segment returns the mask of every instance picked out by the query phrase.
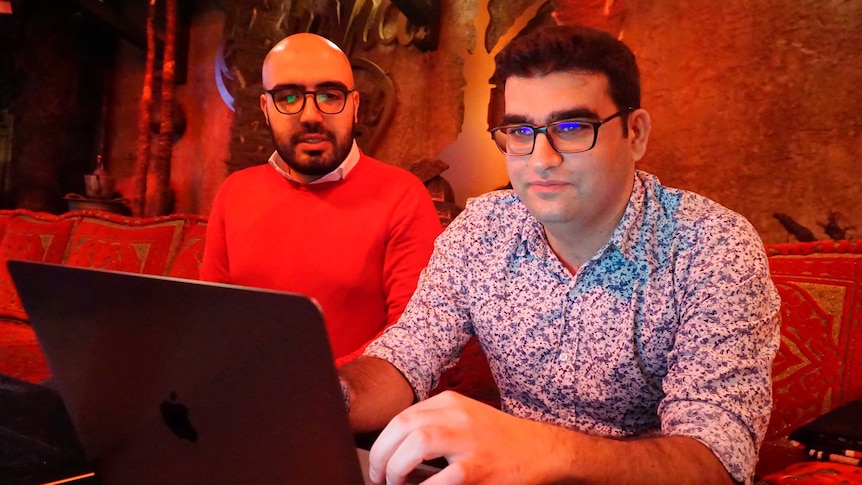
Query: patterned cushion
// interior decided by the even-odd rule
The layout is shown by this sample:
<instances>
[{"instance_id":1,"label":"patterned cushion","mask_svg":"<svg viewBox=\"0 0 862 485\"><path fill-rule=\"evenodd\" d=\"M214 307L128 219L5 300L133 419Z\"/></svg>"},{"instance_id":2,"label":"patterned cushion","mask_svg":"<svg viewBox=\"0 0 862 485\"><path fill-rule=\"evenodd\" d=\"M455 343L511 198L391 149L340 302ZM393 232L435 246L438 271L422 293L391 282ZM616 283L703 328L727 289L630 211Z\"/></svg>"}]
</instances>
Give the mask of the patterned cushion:
<instances>
[{"instance_id":1,"label":"patterned cushion","mask_svg":"<svg viewBox=\"0 0 862 485\"><path fill-rule=\"evenodd\" d=\"M28 319L10 277L6 265L7 261L14 259L55 263L61 263L75 221L45 215L38 219L24 215L20 215L7 222L5 234L0 242L0 317L23 320Z\"/></svg>"},{"instance_id":2,"label":"patterned cushion","mask_svg":"<svg viewBox=\"0 0 862 485\"><path fill-rule=\"evenodd\" d=\"M68 254L65 263L72 266L138 273L162 275L166 273L167 263L174 255L182 238L183 220L173 220L137 226L92 218L84 218L75 227L72 233Z\"/></svg>"},{"instance_id":3,"label":"patterned cushion","mask_svg":"<svg viewBox=\"0 0 862 485\"><path fill-rule=\"evenodd\" d=\"M206 222L195 222L186 227L183 241L175 258L171 264L168 274L168 276L187 279L199 279L199 271L203 255L205 242L206 226Z\"/></svg>"},{"instance_id":4,"label":"patterned cushion","mask_svg":"<svg viewBox=\"0 0 862 485\"><path fill-rule=\"evenodd\" d=\"M817 253L806 255L786 255L769 257L773 279L782 298L782 332L781 345L773 367L774 408L767 439L785 436L794 429L839 406L862 396L862 283L862 254L838 254Z\"/></svg>"},{"instance_id":5,"label":"patterned cushion","mask_svg":"<svg viewBox=\"0 0 862 485\"><path fill-rule=\"evenodd\" d=\"M782 299L781 345L773 365L773 409L769 427L761 450L756 474L761 477L808 458L790 443L787 435L796 428L841 405L862 396L862 301L862 244L858 241L818 241L810 243L771 244L766 247L773 279Z\"/></svg>"}]
</instances>

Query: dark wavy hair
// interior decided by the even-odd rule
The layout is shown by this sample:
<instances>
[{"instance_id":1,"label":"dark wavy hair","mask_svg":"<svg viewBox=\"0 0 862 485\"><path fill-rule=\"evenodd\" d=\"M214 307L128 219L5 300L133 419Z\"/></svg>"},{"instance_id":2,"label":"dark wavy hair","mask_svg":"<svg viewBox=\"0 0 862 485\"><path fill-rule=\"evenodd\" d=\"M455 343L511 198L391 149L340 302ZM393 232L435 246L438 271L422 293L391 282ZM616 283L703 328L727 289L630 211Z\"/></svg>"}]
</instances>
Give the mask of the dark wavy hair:
<instances>
[{"instance_id":1,"label":"dark wavy hair","mask_svg":"<svg viewBox=\"0 0 862 485\"><path fill-rule=\"evenodd\" d=\"M639 72L634 54L625 44L606 32L582 26L568 25L539 28L514 39L495 56L496 68L492 81L503 87L508 78L541 76L559 72L577 72L606 75L609 86L609 94L619 110L640 108L641 97Z\"/></svg>"}]
</instances>

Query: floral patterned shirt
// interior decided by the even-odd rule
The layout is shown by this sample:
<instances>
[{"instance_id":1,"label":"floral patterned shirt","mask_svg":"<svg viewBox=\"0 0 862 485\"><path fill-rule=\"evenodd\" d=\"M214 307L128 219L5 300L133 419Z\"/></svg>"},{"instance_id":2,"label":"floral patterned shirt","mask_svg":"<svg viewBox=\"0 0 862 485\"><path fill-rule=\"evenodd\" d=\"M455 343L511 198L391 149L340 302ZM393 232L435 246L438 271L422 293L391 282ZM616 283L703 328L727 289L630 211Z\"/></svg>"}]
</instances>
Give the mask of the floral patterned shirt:
<instances>
[{"instance_id":1,"label":"floral patterned shirt","mask_svg":"<svg viewBox=\"0 0 862 485\"><path fill-rule=\"evenodd\" d=\"M477 335L501 393L502 410L517 416L602 436L619 437L652 434L691 436L708 446L737 481L750 482L771 409L771 365L779 344L779 298L770 277L763 245L753 227L741 216L699 195L662 186L655 176L638 171L625 213L608 243L572 275L550 249L542 227L512 191L498 191L473 199L437 240L434 253L401 320L367 348L366 354L388 360L406 376L419 399L425 399L443 371L455 362L470 335Z\"/></svg>"}]
</instances>

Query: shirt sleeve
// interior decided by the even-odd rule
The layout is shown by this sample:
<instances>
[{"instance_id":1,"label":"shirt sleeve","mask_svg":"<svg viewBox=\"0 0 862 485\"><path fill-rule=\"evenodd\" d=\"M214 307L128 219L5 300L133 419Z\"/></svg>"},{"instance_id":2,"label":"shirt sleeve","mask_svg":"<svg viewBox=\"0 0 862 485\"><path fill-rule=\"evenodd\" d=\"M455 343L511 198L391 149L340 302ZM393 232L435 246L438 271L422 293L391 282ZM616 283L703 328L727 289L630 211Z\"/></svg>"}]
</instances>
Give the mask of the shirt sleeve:
<instances>
[{"instance_id":1,"label":"shirt sleeve","mask_svg":"<svg viewBox=\"0 0 862 485\"><path fill-rule=\"evenodd\" d=\"M405 377L411 385L418 400L424 400L437 383L442 372L453 365L473 331L466 286L469 276L469 261L465 250L466 242L468 209L454 220L436 241L433 253L426 269L421 274L417 288L398 322L386 330L381 337L366 347L365 355L381 358L393 364Z\"/></svg>"},{"instance_id":2,"label":"shirt sleeve","mask_svg":"<svg viewBox=\"0 0 862 485\"><path fill-rule=\"evenodd\" d=\"M675 272L676 282L675 295L680 317L680 325L675 344L668 356L668 372L663 381L665 396L658 409L664 434L689 436L702 442L714 453L736 481L751 483L759 449L767 427L771 406L771 366L779 344L779 297L768 272L768 263L760 239L747 221L729 217L717 223L704 223L691 241L681 241Z\"/></svg>"}]
</instances>

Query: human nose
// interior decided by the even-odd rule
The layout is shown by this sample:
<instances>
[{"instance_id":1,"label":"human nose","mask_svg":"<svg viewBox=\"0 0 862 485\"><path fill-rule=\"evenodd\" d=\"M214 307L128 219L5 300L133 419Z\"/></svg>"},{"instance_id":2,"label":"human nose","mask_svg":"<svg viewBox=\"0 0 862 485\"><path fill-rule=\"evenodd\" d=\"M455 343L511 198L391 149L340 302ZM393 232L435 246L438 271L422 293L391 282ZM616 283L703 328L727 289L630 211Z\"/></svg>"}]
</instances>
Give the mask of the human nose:
<instances>
[{"instance_id":1,"label":"human nose","mask_svg":"<svg viewBox=\"0 0 862 485\"><path fill-rule=\"evenodd\" d=\"M313 120L322 120L322 114L318 108L316 102L315 95L312 93L305 93L305 103L300 113L300 121ZM308 99L310 95L311 99Z\"/></svg>"},{"instance_id":2,"label":"human nose","mask_svg":"<svg viewBox=\"0 0 862 485\"><path fill-rule=\"evenodd\" d=\"M548 137L547 133L536 133L533 150L530 156L530 163L538 173L552 167L560 165L563 160L562 155L553 148Z\"/></svg>"}]
</instances>

